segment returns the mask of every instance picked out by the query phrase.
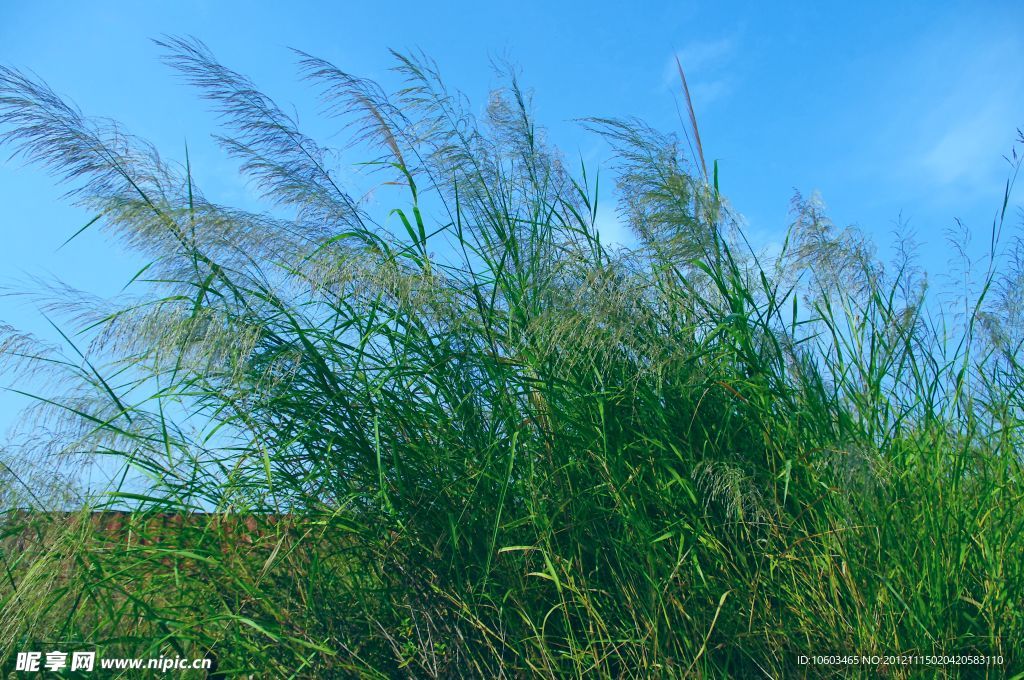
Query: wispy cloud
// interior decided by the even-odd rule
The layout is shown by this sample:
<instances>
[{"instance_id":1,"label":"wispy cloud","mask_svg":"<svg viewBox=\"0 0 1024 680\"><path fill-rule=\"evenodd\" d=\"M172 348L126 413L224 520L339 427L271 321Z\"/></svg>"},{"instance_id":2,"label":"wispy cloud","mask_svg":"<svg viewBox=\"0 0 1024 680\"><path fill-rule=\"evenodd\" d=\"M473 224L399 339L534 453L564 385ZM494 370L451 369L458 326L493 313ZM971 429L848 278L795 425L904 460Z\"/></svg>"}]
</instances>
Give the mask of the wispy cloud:
<instances>
[{"instance_id":1,"label":"wispy cloud","mask_svg":"<svg viewBox=\"0 0 1024 680\"><path fill-rule=\"evenodd\" d=\"M999 184L1006 169L999 156L1009 153L1016 136L1016 129L1024 124L1024 73L1015 67L1024 59L1024 48L1019 41L990 39L984 48L971 53L958 55L957 63L941 73L942 77L920 85L920 90L909 92L908 102L917 105L917 132L910 141L907 166L903 170L909 175L917 175L922 183L947 193L953 191L959 197L991 189ZM950 61L948 47L940 41L922 47L921 58L932 56L935 64ZM904 119L915 113L905 112Z\"/></svg>"},{"instance_id":2,"label":"wispy cloud","mask_svg":"<svg viewBox=\"0 0 1024 680\"><path fill-rule=\"evenodd\" d=\"M721 70L732 58L736 49L736 40L730 36L716 40L692 42L680 49L669 59L665 69L665 77L667 82L677 78L675 59L677 56L683 64L685 69L694 73L710 70Z\"/></svg>"},{"instance_id":3,"label":"wispy cloud","mask_svg":"<svg viewBox=\"0 0 1024 680\"><path fill-rule=\"evenodd\" d=\"M726 37L714 40L692 42L672 54L666 61L661 82L666 89L677 90L680 84L677 62L683 66L695 105L699 107L707 107L731 94L734 87L734 81L729 71L737 51L738 41L733 37Z\"/></svg>"},{"instance_id":4,"label":"wispy cloud","mask_svg":"<svg viewBox=\"0 0 1024 680\"><path fill-rule=\"evenodd\" d=\"M970 111L946 121L934 142L921 157L920 165L932 182L942 185L965 184L969 186L984 185L991 175L987 170L997 158L997 154L1008 150L1013 140L1013 130L1010 126L1015 112L1009 109L1010 102L1004 94L992 98L979 110Z\"/></svg>"}]
</instances>

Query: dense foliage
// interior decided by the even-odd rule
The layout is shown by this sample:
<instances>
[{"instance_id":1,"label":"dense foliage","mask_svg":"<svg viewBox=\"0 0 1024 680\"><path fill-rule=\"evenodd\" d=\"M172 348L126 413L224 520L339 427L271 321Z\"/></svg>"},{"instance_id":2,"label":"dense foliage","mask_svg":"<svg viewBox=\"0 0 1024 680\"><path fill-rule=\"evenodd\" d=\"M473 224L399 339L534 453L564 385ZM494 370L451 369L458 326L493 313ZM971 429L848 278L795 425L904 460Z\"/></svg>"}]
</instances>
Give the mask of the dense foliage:
<instances>
[{"instance_id":1,"label":"dense foliage","mask_svg":"<svg viewBox=\"0 0 1024 680\"><path fill-rule=\"evenodd\" d=\"M54 386L30 413L37 438L7 451L7 494L23 507L6 521L0 645L8 665L15 651L68 641L121 656L216 656L219 672L288 677L708 676L767 677L829 671L797 665L797 654L1002 654L1006 665L980 670L997 676L1024 664L1024 546L1020 271L999 237L1008 206L1001 206L982 283L949 312L935 311L924 278L908 256L883 265L856 231L836 229L816 200L797 197L786 244L769 255L749 249L690 126L683 141L630 120L589 119L583 124L615 148L621 219L636 233L636 248L610 247L599 239L594 173L572 171L530 117L528 98L511 75L478 121L425 58L395 54L403 85L394 93L302 53L301 70L360 152L382 200L355 199L336 166L343 155L302 134L295 120L195 41L167 39L168 62L223 114L223 144L268 202L258 214L218 204L199 191L188 163L178 167L111 123L86 118L37 80L0 69L0 135L14 152L55 172L117 241L149 261L120 299L99 301L63 288L47 307L66 334L62 349L7 327L0 339L5 372ZM62 473L114 460L127 482L80 498L32 481L32 466L55 464ZM92 511L130 506L134 530L114 534L51 511L58 505ZM238 517L263 528L239 541ZM891 678L921 670L891 667Z\"/></svg>"}]
</instances>

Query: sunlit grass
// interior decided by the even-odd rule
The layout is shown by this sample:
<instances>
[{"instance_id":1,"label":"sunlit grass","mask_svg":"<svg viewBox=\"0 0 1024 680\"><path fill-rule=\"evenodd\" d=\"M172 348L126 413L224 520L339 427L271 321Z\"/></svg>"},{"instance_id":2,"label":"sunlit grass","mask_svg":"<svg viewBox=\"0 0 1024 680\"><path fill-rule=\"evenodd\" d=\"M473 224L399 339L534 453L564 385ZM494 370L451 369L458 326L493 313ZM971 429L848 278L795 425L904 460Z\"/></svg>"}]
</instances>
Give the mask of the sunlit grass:
<instances>
[{"instance_id":1,"label":"sunlit grass","mask_svg":"<svg viewBox=\"0 0 1024 680\"><path fill-rule=\"evenodd\" d=\"M148 144L83 116L37 81L0 69L0 133L12 149L68 182L112 237L150 260L120 300L102 303L62 289L47 310L62 319L65 347L44 351L36 340L8 328L0 338L6 369L55 387L34 412L43 436L10 463L11 475L47 460L65 470L100 459L120 461L132 481L81 500L82 516L17 512L7 521L0 630L4 655L57 642L79 644L112 656L215 655L220 672L309 677L693 676L773 677L830 671L796 666L799 654L1003 654L1006 665L976 671L998 677L1020 667L1024 563L1019 279L1020 269L999 239L1009 207L997 216L983 287L967 294L961 316L936 312L920 275L906 258L883 266L863 236L834 228L817 201L798 197L785 246L769 263L750 251L701 149L632 121L590 119L584 124L615 148L621 213L638 238L635 249L608 248L598 233L595 171L572 170L533 123L526 96L512 77L477 121L424 58L394 55L404 85L393 93L304 54L300 70L369 160L394 210L375 215L338 181L333 152L301 133L292 117L193 41L166 40L167 60L224 114L223 145L267 199L267 212L255 214L216 204L196 187L189 163L165 163ZM20 474L6 480L14 504L37 511L75 503ZM97 531L90 512L127 507L127 526ZM907 677L923 669L893 667L890 677Z\"/></svg>"}]
</instances>

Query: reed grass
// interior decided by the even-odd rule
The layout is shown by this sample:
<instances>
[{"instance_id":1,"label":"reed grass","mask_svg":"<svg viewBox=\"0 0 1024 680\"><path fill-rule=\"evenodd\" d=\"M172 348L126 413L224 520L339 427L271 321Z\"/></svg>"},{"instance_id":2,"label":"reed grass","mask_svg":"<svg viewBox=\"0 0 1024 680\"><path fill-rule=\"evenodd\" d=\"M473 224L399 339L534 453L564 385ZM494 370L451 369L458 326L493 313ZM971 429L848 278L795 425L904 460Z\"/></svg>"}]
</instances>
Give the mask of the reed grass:
<instances>
[{"instance_id":1,"label":"reed grass","mask_svg":"<svg viewBox=\"0 0 1024 680\"><path fill-rule=\"evenodd\" d=\"M10 512L4 535L0 656L7 669L15 652L62 642L87 646L106 656L214 655L220 677L772 677L877 674L876 668L798 666L798 654L1003 655L1001 667L888 667L889 678L939 673L1001 677L1024 671L1024 550L1021 327L1019 247L1004 231L1017 155L977 289L964 292L960 315L939 308L910 257L883 264L864 235L832 225L819 201L797 196L785 246L770 258L752 250L702 153L693 115L687 141L632 120L587 119L583 124L615 149L620 215L637 237L635 248L611 246L600 239L595 169L573 170L532 119L528 96L511 75L478 118L424 56L394 54L402 85L392 92L300 52L300 70L323 101L323 111L371 162L361 166L392 209L379 214L339 179L338 153L301 132L295 119L193 39L163 39L168 63L222 114L221 143L266 201L258 214L218 204L199 190L189 163L171 163L112 123L87 118L36 79L0 68L0 136L13 152L53 173L114 241L150 262L116 301L59 288L43 307L63 332L59 348L7 327L0 340L6 374L48 381L31 414L38 437L8 455ZM123 470L121 485L59 500L21 470L50 463L65 471L99 463ZM127 508L130 532L68 518Z\"/></svg>"}]
</instances>

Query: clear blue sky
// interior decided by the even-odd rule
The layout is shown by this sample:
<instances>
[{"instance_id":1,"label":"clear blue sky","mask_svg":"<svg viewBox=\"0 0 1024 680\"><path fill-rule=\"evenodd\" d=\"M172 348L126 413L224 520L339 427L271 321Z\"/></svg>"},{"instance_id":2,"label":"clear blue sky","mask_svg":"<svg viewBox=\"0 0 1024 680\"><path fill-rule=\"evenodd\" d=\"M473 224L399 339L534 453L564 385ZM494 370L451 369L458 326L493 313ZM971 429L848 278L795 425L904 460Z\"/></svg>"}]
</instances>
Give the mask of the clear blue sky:
<instances>
[{"instance_id":1,"label":"clear blue sky","mask_svg":"<svg viewBox=\"0 0 1024 680\"><path fill-rule=\"evenodd\" d=\"M495 83L490 59L505 58L521 66L523 83L534 89L538 119L568 156L600 164L604 151L571 121L579 116L638 116L660 129L679 130L673 57L678 53L688 73L707 157L719 159L723 189L746 219L751 239L762 244L781 240L793 191L820 191L837 223L859 225L884 245L901 214L923 243L922 263L940 273L949 252L942 235L959 216L983 242L1001 198L1007 155L1024 121L1024 3L859 2L855 3L624 3L599 0L569 3L193 2L0 3L0 63L37 73L89 114L117 118L131 131L152 140L167 157L181 160L186 139L199 180L210 198L226 203L249 200L250 193L209 137L214 120L194 94L162 65L152 37L191 34L205 41L225 64L248 75L283 105L295 101L303 121L313 117L312 98L297 79L291 47L300 48L359 75L387 79L391 49L421 48L437 60L448 82L483 107L486 90ZM101 295L116 293L137 264L96 232L59 251L58 246L90 217L60 199L62 191L43 172L6 159L0 155L0 285L32 286L31 278L58 279ZM0 298L0 320L31 329L43 328L30 301ZM13 401L0 395L0 430L9 422Z\"/></svg>"}]
</instances>

